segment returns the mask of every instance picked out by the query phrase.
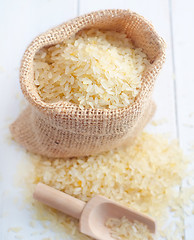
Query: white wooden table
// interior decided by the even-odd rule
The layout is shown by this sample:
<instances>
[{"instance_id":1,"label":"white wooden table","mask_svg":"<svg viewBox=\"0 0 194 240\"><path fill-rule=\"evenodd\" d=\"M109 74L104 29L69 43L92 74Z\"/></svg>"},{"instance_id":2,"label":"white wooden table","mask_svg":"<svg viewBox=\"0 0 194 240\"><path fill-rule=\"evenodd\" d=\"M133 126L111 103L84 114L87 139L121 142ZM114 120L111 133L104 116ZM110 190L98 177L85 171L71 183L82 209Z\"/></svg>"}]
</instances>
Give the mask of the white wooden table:
<instances>
[{"instance_id":1,"label":"white wooden table","mask_svg":"<svg viewBox=\"0 0 194 240\"><path fill-rule=\"evenodd\" d=\"M19 85L19 76L18 72L20 61L25 49L32 39L42 32L67 20L81 14L95 10L110 8L121 8L130 9L142 15L153 23L160 35L164 38L167 43L167 59L163 69L157 81L154 94L154 98L158 107L154 120L166 119L167 121L157 127L150 126L146 127L149 131L156 132L170 133L172 137L177 137L185 153L189 153L194 147L194 69L193 61L194 46L194 33L193 29L194 17L194 2L191 0L130 0L38 0L0 0L0 79L1 83L0 92L0 192L0 240L9 240L16 239L15 235L7 231L10 226L23 225L23 237L29 239L43 239L38 236L36 238L28 234L30 230L27 223L29 219L28 213L24 210L20 210L19 206L14 199L19 195L17 190L14 186L14 176L16 167L22 156L22 149L18 150L10 146L6 138L9 132L8 126L18 115L21 110L20 103L20 99L23 98ZM192 217L185 217L185 226L189 223L193 226L185 229L185 240L194 240L194 218Z\"/></svg>"}]
</instances>

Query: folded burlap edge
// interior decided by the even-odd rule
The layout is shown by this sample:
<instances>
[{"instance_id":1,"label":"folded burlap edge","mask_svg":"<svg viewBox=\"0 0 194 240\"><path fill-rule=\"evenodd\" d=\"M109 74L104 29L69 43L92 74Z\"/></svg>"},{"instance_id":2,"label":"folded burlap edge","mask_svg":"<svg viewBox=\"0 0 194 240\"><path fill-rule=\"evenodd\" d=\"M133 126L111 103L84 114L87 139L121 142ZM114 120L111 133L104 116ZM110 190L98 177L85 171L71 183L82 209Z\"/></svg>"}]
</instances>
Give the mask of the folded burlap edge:
<instances>
[{"instance_id":1,"label":"folded burlap edge","mask_svg":"<svg viewBox=\"0 0 194 240\"><path fill-rule=\"evenodd\" d=\"M67 114L70 112L72 116L76 115L76 117L81 117L81 119L83 115L88 115L88 119L93 118L93 115L99 115L103 114L107 118L111 118L119 115L121 116L132 113L134 114L134 110L138 113L142 107L145 102L144 99L148 98L152 91L154 86L154 81L160 70L162 65L165 60L165 51L166 45L164 41L156 32L152 24L143 17L134 12L129 10L117 9L109 9L97 11L77 17L45 32L34 39L25 52L21 63L20 72L20 81L22 92L29 102L31 104L45 114L54 115L60 117ZM146 31L152 33L153 37L152 38L157 44L160 50L158 55L152 64L151 67L146 70L142 78L142 85L138 95L134 103L127 107L118 109L82 109L78 106L74 104L68 102L60 101L56 103L47 103L42 100L38 94L35 88L34 82L33 67L33 58L36 52L43 47L61 42L64 37L70 36L82 29L91 24L100 19L101 21L105 16L112 17L117 17L124 18L130 15L136 19L144 24L146 28ZM152 82L148 84L146 79L152 79ZM78 111L80 115L77 115ZM153 76L155 76L153 80Z\"/></svg>"}]
</instances>

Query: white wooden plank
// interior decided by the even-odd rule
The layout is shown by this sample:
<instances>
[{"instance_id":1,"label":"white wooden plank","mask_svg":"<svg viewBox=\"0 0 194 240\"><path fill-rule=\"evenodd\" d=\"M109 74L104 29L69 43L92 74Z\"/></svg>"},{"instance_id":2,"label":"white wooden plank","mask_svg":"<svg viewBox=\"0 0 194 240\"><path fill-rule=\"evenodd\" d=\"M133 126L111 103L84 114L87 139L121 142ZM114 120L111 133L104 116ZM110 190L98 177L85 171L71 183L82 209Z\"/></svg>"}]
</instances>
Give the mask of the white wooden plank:
<instances>
[{"instance_id":1,"label":"white wooden plank","mask_svg":"<svg viewBox=\"0 0 194 240\"><path fill-rule=\"evenodd\" d=\"M185 1L177 0L173 0L172 10L173 22L173 38L174 46L175 68L175 72L177 95L178 114L179 130L181 143L185 150L189 150L189 145L194 143L194 93L194 80L193 73L194 75L193 64L193 60L194 50L193 46L194 38L193 24L194 20L194 13L193 15L194 7L194 2L189 0Z\"/></svg>"},{"instance_id":2,"label":"white wooden plank","mask_svg":"<svg viewBox=\"0 0 194 240\"><path fill-rule=\"evenodd\" d=\"M157 105L157 111L155 115L153 120L156 120L156 122L163 122L163 124L156 126L148 125L147 129L152 132L169 132L173 137L177 137L176 126L175 101L174 100L174 88L173 71L172 62L171 41L169 10L168 0L161 1L147 0L149 1L135 0L137 1L129 0L119 0L121 1L113 0L109 0L105 1L101 0L96 1L84 0L80 0L80 14L101 9L119 8L124 9L129 9L138 13L143 16L147 19L152 22L158 32L165 40L167 44L167 57L166 62L157 80L153 96L155 101ZM157 121L162 119L165 121Z\"/></svg>"},{"instance_id":3,"label":"white wooden plank","mask_svg":"<svg viewBox=\"0 0 194 240\"><path fill-rule=\"evenodd\" d=\"M172 12L173 41L174 45L174 51L175 73L177 96L178 122L179 135L180 139L180 143L182 147L186 153L193 156L194 152L194 93L194 79L193 60L194 50L193 46L194 40L194 34L193 27L194 17L193 13L194 7L194 2L188 0L184 1L178 0L172 0L171 10ZM185 215L185 225L188 226L185 230L185 235L187 240L194 240L194 215L189 217ZM190 165L190 169L194 169L194 162ZM194 177L192 183L194 187Z\"/></svg>"},{"instance_id":4,"label":"white wooden plank","mask_svg":"<svg viewBox=\"0 0 194 240\"><path fill-rule=\"evenodd\" d=\"M7 239L12 240L21 235L26 239L40 239L40 235L34 236L29 235L34 231L29 225L30 219L29 212L24 209L21 210L19 205L20 201L16 202L16 198L20 199L22 195L18 193L18 188L15 188L14 183L14 179L18 163L22 159L23 151L21 148L10 145L6 139L9 133L8 126L11 122L13 122L21 111L20 101L23 97L19 85L19 67L21 58L28 44L40 33L71 18L75 17L77 14L77 0L72 0L71 2L68 0L16 0L18 1L9 0L5 1L1 1L0 14L1 21L0 22L0 50L1 54L0 61L0 80L1 84L0 93L0 107L1 111L0 118L0 178L1 176L0 185L0 239L4 240ZM8 232L9 227L18 227L22 227L21 233ZM37 226L37 232L41 233L41 226ZM49 236L52 237L52 233L48 232ZM41 239L45 237L45 235L41 235ZM16 95L18 94L20 99Z\"/></svg>"}]
</instances>

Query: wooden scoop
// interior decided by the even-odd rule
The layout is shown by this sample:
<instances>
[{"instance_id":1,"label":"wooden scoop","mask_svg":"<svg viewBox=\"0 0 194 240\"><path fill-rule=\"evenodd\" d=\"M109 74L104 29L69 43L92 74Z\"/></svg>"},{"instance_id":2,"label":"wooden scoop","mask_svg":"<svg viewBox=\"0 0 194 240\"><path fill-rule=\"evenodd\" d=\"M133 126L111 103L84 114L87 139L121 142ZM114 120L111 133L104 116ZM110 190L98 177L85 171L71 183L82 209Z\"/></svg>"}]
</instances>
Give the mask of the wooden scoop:
<instances>
[{"instance_id":1,"label":"wooden scoop","mask_svg":"<svg viewBox=\"0 0 194 240\"><path fill-rule=\"evenodd\" d=\"M94 197L86 203L63 192L59 191L44 184L38 183L35 190L33 197L37 200L49 206L58 210L79 220L79 228L80 232L98 240L113 240L109 232L109 229L105 226L105 222L110 218L120 218L124 216L130 221L136 220L146 225L151 232L154 233L156 226L154 220L147 216L130 209L119 204L102 196L98 195Z\"/></svg>"}]
</instances>

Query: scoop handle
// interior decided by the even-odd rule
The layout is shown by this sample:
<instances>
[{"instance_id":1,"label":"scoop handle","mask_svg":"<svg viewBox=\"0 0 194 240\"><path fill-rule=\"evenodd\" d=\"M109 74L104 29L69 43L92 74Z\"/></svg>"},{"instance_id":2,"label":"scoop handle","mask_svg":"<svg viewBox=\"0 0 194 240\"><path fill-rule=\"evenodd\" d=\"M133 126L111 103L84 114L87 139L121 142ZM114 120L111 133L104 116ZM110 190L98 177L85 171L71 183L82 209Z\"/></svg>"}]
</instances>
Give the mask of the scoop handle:
<instances>
[{"instance_id":1,"label":"scoop handle","mask_svg":"<svg viewBox=\"0 0 194 240\"><path fill-rule=\"evenodd\" d=\"M84 206L85 208L86 203L65 193L48 186L42 183L38 183L36 187L33 195L34 199L35 199L47 205L60 211L77 219L79 219L83 210Z\"/></svg>"}]
</instances>

